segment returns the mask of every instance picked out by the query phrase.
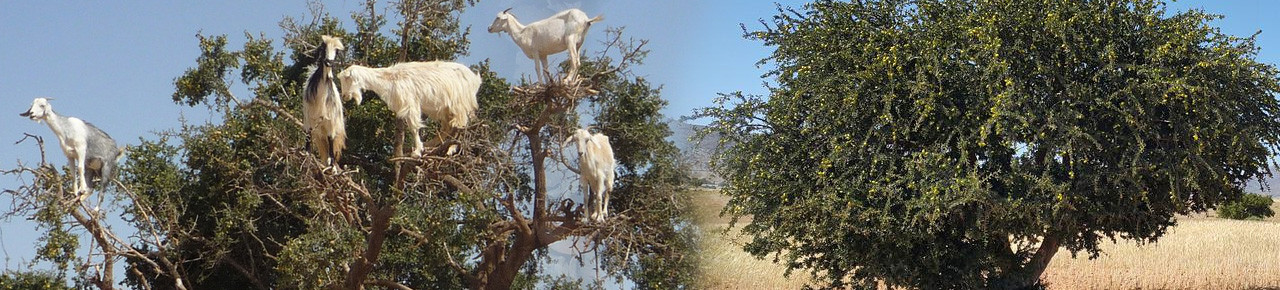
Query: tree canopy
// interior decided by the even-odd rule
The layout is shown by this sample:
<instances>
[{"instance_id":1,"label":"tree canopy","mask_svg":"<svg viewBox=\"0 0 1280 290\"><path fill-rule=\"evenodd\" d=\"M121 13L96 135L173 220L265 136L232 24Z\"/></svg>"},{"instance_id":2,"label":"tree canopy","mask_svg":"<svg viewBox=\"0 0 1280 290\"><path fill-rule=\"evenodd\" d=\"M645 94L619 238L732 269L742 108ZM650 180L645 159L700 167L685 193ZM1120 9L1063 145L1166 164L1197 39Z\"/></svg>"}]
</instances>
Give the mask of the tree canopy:
<instances>
[{"instance_id":1,"label":"tree canopy","mask_svg":"<svg viewBox=\"0 0 1280 290\"><path fill-rule=\"evenodd\" d=\"M1064 1L969 0L965 1L899 0L845 2L820 0L799 8L783 8L759 30L744 35L775 49L761 64L771 66L768 96L728 93L694 115L712 120L709 132L720 133L723 144L713 167L728 181L726 214L752 217L742 230L752 237L745 250L760 257L772 256L792 270L809 270L818 286L872 288L878 284L927 289L1032 287L1059 248L1096 257L1101 242L1122 238L1155 243L1176 221L1173 215L1204 211L1226 201L1239 199L1246 181L1268 175L1280 136L1279 77L1275 66L1258 62L1254 38L1225 35L1209 23L1219 17L1199 11L1169 12L1160 0Z\"/></svg>"},{"instance_id":2,"label":"tree canopy","mask_svg":"<svg viewBox=\"0 0 1280 290\"><path fill-rule=\"evenodd\" d=\"M172 101L178 105L207 107L222 116L220 123L186 124L130 147L117 187L107 193L118 198L121 216L139 232L134 236L115 236L96 212L64 195L66 179L51 166L13 171L36 176L35 183L5 192L24 202L15 215L39 215L45 237L41 259L59 262L60 270L76 269L78 287L112 288L112 264L123 260L125 283L132 288L190 289L359 288L490 289L532 288L548 278L541 269L549 244L577 236L600 255L600 273L647 289L687 286L694 278L693 237L679 191L685 175L677 163L678 149L664 138L671 135L658 110L666 105L659 88L630 72L646 55L645 41L625 38L620 28L592 32L607 35L607 48L588 45L581 78L571 82L541 84L499 78L492 63L467 64L483 78L476 121L449 142L461 148L457 155L431 154L420 158L406 157L402 124L373 93L366 92L364 105L346 104L348 141L341 172L328 171L306 146L306 134L301 128L301 95L320 35L340 36L347 48L339 62L379 67L406 61L452 60L468 52L469 29L459 23L457 17L473 0L400 1L387 8L368 0L363 10L351 12L351 29L316 5L308 22L287 18L280 23L285 32L282 46L262 36L245 33L243 48L228 47L227 35L198 35L200 54L192 67L176 79ZM547 188L548 167L572 166L559 142L580 125L592 125L611 137L621 167L608 221L585 222L570 196L582 196L577 187ZM84 229L100 239L89 242L98 255L76 256L77 240L66 232ZM243 85L249 89L249 96L235 96L231 87ZM398 19L397 27L386 27L389 18ZM575 284L560 278L545 283Z\"/></svg>"}]
</instances>

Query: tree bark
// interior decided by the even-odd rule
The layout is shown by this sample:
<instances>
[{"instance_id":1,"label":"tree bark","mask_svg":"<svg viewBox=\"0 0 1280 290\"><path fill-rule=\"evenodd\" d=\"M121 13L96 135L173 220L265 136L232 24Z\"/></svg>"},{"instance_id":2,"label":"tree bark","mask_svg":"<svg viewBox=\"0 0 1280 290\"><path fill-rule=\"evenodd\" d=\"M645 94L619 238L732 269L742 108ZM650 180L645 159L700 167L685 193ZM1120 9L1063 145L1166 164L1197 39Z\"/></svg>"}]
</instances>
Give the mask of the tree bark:
<instances>
[{"instance_id":1,"label":"tree bark","mask_svg":"<svg viewBox=\"0 0 1280 290\"><path fill-rule=\"evenodd\" d=\"M1061 240L1060 238L1052 235L1047 235L1042 241L1040 246L1034 255L1017 269L1010 269L1002 274L1002 275L991 280L990 285L992 289L1033 289L1033 286L1037 285L1043 273L1047 268L1048 264L1059 249Z\"/></svg>"},{"instance_id":2,"label":"tree bark","mask_svg":"<svg viewBox=\"0 0 1280 290\"><path fill-rule=\"evenodd\" d=\"M114 289L114 262L117 251L113 243L108 237L106 231L92 211L89 211L83 204L79 204L85 209L83 214L73 207L69 212L77 222L88 231L98 245L104 256L101 272L98 277L91 277L91 282L100 289L105 290L109 290Z\"/></svg>"},{"instance_id":3,"label":"tree bark","mask_svg":"<svg viewBox=\"0 0 1280 290\"><path fill-rule=\"evenodd\" d=\"M515 241L499 261L491 261L497 263L486 279L488 285L483 285L483 289L510 289L523 264L532 256L532 252L539 247L538 233L545 231L545 202L547 189L545 171L545 156L542 147L541 129L544 125L539 122L533 125L531 131L525 133L530 144L529 148L533 165L535 189L534 194L534 209L532 221L532 231L528 232L520 231L515 232Z\"/></svg>"},{"instance_id":4,"label":"tree bark","mask_svg":"<svg viewBox=\"0 0 1280 290\"><path fill-rule=\"evenodd\" d=\"M482 289L511 289L515 279L521 268L532 256L533 251L537 248L537 242L534 235L524 235L518 233L516 241L508 251L501 261L498 261L496 266L487 279L486 285L482 285Z\"/></svg>"},{"instance_id":5,"label":"tree bark","mask_svg":"<svg viewBox=\"0 0 1280 290\"><path fill-rule=\"evenodd\" d=\"M369 274L373 269L374 265L378 260L385 240L390 223L390 219L395 213L395 207L392 205L384 205L382 206L375 206L370 212L372 223L367 244L367 248L353 267L347 274L344 285L344 289L362 289Z\"/></svg>"}]
</instances>

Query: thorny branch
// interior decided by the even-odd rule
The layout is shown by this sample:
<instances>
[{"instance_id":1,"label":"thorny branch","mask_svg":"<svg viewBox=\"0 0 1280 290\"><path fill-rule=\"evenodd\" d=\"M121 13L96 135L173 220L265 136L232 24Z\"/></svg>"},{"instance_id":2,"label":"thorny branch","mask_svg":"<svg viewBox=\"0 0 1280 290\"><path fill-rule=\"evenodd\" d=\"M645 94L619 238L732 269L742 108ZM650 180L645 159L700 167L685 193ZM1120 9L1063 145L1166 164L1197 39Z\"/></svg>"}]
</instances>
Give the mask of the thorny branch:
<instances>
[{"instance_id":1,"label":"thorny branch","mask_svg":"<svg viewBox=\"0 0 1280 290\"><path fill-rule=\"evenodd\" d=\"M127 257L136 259L156 271L155 275L167 275L174 279L176 289L185 289L184 276L175 263L168 259L162 234L176 231L176 224L161 220L138 204L139 200L132 190L115 180L116 192L128 195L135 207L133 217L138 223L146 225L134 240L127 240L119 236L104 224L106 209L102 208L104 198L99 198L93 208L76 198L68 198L63 182L65 180L47 161L43 139L36 135L24 134L27 136L15 143L21 143L29 138L35 140L40 151L41 160L38 168L30 168L20 164L17 169L7 170L3 173L22 176L28 174L34 176L32 183L22 185L16 190L5 189L4 193L10 195L15 206L4 217L33 215L41 208L55 208L66 209L65 216L71 219L71 223L61 223L82 229L92 237L89 248L91 254L83 260L80 269L95 269L88 280L100 289L113 289L115 264L119 257ZM156 248L157 253L145 253L132 246L135 242ZM133 274L139 276L144 288L151 288L144 274L134 266ZM102 257L95 261L93 257ZM100 196L107 192L99 192Z\"/></svg>"},{"instance_id":2,"label":"thorny branch","mask_svg":"<svg viewBox=\"0 0 1280 290\"><path fill-rule=\"evenodd\" d=\"M328 14L324 11L325 9L323 3L316 1L307 1L310 18L307 25L300 24L290 16L286 16L278 25L285 32L284 39L287 46L298 47L305 48L301 51L309 52L314 51L317 45L310 43L302 36L309 35L314 35L313 31L318 28Z\"/></svg>"},{"instance_id":3,"label":"thorny branch","mask_svg":"<svg viewBox=\"0 0 1280 290\"><path fill-rule=\"evenodd\" d=\"M304 125L302 121L294 116L286 110L280 106L262 99L257 99L255 98L250 104L262 106L284 117L300 127L303 127Z\"/></svg>"}]
</instances>

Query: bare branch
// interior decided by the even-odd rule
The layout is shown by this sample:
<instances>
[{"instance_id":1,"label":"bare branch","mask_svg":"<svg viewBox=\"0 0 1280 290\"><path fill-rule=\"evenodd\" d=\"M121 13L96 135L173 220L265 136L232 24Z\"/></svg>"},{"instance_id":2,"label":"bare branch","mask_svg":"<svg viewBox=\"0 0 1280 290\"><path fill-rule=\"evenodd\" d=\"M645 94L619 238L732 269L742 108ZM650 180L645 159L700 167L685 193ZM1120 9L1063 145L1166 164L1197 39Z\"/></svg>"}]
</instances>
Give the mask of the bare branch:
<instances>
[{"instance_id":1,"label":"bare branch","mask_svg":"<svg viewBox=\"0 0 1280 290\"><path fill-rule=\"evenodd\" d=\"M447 261L452 269L461 274L464 280L464 283L471 284L475 283L478 278L469 271L460 265L452 256L453 255L446 254ZM446 249L451 249L446 242L440 242L441 246Z\"/></svg>"},{"instance_id":2,"label":"bare branch","mask_svg":"<svg viewBox=\"0 0 1280 290\"><path fill-rule=\"evenodd\" d=\"M303 127L304 125L302 121L294 116L286 110L278 105L272 103L262 99L254 99L250 104L254 105L258 105L266 108L289 120L295 124L299 127Z\"/></svg>"}]
</instances>

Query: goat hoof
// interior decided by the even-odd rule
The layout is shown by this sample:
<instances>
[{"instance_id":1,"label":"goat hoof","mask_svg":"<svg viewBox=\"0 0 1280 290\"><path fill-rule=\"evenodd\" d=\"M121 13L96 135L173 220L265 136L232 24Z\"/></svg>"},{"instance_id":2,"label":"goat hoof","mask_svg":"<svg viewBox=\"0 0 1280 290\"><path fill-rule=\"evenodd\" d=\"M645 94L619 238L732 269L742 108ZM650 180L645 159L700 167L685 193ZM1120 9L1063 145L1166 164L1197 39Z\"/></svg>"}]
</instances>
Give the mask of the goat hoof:
<instances>
[{"instance_id":1,"label":"goat hoof","mask_svg":"<svg viewBox=\"0 0 1280 290\"><path fill-rule=\"evenodd\" d=\"M458 154L460 151L459 146L455 144L451 145L449 145L449 146L446 150L445 156L452 156Z\"/></svg>"}]
</instances>

